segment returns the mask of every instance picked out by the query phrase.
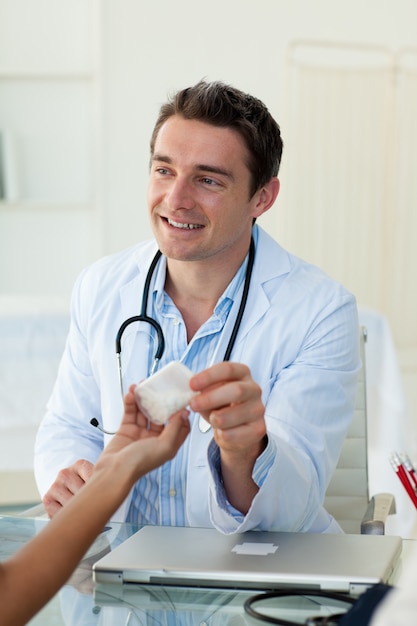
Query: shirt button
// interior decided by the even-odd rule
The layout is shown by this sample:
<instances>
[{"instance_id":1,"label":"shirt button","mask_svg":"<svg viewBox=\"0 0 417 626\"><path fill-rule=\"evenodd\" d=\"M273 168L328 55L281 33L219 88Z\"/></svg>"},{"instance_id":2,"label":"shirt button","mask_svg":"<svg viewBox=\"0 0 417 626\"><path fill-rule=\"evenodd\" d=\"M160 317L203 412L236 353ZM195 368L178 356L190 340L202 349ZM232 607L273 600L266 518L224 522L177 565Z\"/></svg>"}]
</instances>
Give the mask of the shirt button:
<instances>
[{"instance_id":1,"label":"shirt button","mask_svg":"<svg viewBox=\"0 0 417 626\"><path fill-rule=\"evenodd\" d=\"M175 326L178 326L180 324L180 320L178 318L174 318L173 322Z\"/></svg>"},{"instance_id":2,"label":"shirt button","mask_svg":"<svg viewBox=\"0 0 417 626\"><path fill-rule=\"evenodd\" d=\"M169 492L169 496L173 497L177 495L176 489L172 488L170 490L169 488L168 494Z\"/></svg>"}]
</instances>

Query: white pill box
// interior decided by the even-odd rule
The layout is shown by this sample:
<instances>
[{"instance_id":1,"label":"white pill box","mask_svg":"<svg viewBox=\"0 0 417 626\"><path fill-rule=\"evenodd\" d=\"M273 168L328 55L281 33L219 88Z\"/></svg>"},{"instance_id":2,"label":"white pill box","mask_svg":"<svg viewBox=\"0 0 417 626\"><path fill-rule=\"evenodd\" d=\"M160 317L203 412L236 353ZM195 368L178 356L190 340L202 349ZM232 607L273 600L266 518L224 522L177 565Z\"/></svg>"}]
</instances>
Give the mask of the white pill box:
<instances>
[{"instance_id":1,"label":"white pill box","mask_svg":"<svg viewBox=\"0 0 417 626\"><path fill-rule=\"evenodd\" d=\"M192 391L189 385L189 381L193 374L186 366L179 362L171 362L155 374L136 385L135 392L136 400L139 408L148 419L157 424L164 424L173 413L187 406L187 405L196 392Z\"/></svg>"}]
</instances>

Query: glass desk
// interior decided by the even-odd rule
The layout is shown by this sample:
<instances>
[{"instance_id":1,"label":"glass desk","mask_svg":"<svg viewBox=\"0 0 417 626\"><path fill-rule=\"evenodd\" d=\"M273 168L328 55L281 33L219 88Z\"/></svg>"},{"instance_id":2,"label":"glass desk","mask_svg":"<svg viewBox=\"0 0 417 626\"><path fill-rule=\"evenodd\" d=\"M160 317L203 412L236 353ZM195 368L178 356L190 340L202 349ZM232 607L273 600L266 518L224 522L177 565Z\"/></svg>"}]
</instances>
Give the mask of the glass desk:
<instances>
[{"instance_id":1,"label":"glass desk","mask_svg":"<svg viewBox=\"0 0 417 626\"><path fill-rule=\"evenodd\" d=\"M254 590L250 591L182 588L143 585L97 585L92 579L92 564L139 529L129 524L111 523L95 541L67 583L40 613L28 623L32 626L137 626L141 625L158 626L255 626L264 623L247 615L243 606L246 599L256 594ZM306 597L280 599L280 605L277 599L261 608L264 613L290 620L303 622L309 617L318 615L325 616L346 610L349 606L331 602L326 604L320 598ZM1 516L0 521L0 559L4 560L16 551L47 524L47 520L43 519L8 516Z\"/></svg>"}]
</instances>

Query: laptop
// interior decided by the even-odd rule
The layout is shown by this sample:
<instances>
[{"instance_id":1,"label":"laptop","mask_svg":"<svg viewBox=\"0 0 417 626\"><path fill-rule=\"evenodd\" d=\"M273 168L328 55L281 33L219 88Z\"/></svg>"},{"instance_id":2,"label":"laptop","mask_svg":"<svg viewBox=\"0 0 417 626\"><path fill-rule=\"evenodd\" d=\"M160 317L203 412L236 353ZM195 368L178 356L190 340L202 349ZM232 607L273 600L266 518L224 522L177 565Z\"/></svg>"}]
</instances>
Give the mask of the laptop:
<instances>
[{"instance_id":1,"label":"laptop","mask_svg":"<svg viewBox=\"0 0 417 626\"><path fill-rule=\"evenodd\" d=\"M93 565L93 579L99 583L130 583L212 588L255 589L263 590L289 588L317 589L358 594L378 582L393 582L402 548L401 537L378 535L317 534L253 531L237 534L225 535L212 528L201 528L158 526L145 526Z\"/></svg>"}]
</instances>

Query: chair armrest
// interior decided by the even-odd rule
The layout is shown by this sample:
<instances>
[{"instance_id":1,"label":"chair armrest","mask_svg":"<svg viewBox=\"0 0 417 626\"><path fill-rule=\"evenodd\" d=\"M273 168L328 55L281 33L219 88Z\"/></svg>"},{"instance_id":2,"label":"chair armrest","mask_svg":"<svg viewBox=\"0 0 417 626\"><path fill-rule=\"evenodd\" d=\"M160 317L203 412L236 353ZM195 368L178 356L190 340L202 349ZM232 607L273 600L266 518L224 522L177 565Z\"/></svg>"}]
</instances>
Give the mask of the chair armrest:
<instances>
[{"instance_id":1,"label":"chair armrest","mask_svg":"<svg viewBox=\"0 0 417 626\"><path fill-rule=\"evenodd\" d=\"M395 505L395 499L392 493L380 493L374 495L371 499L361 523L361 534L374 534L381 535L385 534L385 523L388 516L396 512Z\"/></svg>"}]
</instances>

